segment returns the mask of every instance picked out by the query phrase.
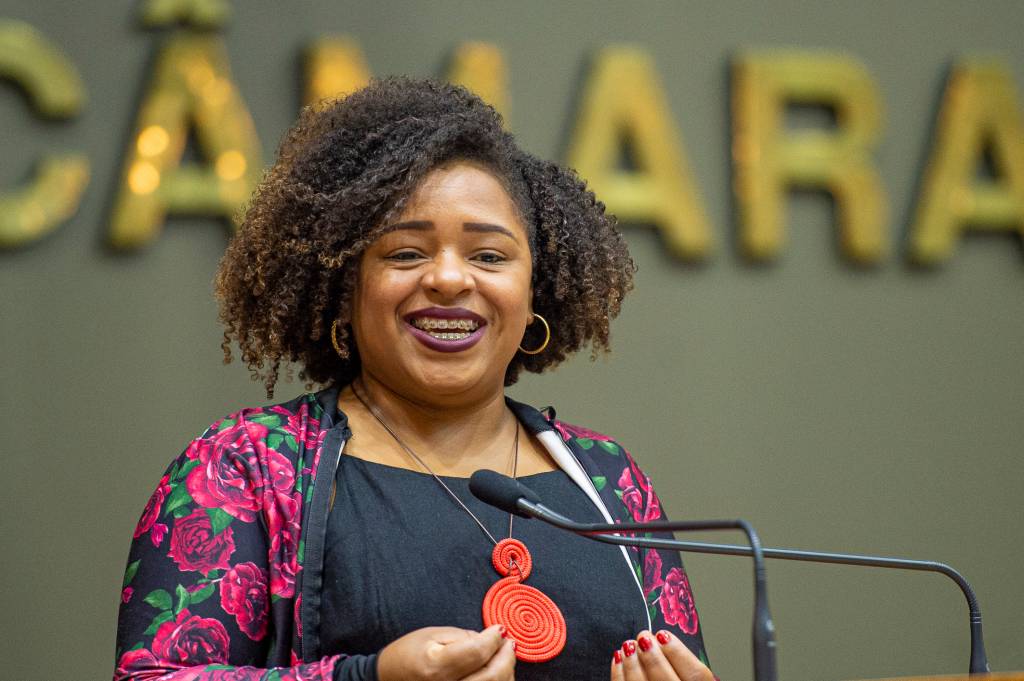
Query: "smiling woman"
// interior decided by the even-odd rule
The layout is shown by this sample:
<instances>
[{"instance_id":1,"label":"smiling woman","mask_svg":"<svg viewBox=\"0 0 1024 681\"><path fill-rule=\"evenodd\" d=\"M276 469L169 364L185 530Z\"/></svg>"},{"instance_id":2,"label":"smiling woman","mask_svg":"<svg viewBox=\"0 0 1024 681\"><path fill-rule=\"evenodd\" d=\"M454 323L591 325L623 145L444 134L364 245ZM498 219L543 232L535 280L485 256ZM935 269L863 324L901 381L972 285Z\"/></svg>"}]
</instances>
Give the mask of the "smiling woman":
<instances>
[{"instance_id":1,"label":"smiling woman","mask_svg":"<svg viewBox=\"0 0 1024 681\"><path fill-rule=\"evenodd\" d=\"M521 523L471 498L466 479L479 468L530 477L529 484L578 518L604 522L661 518L661 507L650 483L627 451L610 439L504 397L523 369L539 373L589 344L595 352L608 349L609 327L632 283L633 263L611 217L573 172L520 151L493 109L462 88L425 81L388 78L341 100L306 109L284 142L223 259L215 284L225 328L225 353L235 340L247 365L272 394L282 361L298 363L304 378L321 389L279 405L244 410L215 423L169 466L135 531L119 623L116 679L497 680L633 679L702 681L710 678L689 582L676 554L625 550Z\"/></svg>"}]
</instances>

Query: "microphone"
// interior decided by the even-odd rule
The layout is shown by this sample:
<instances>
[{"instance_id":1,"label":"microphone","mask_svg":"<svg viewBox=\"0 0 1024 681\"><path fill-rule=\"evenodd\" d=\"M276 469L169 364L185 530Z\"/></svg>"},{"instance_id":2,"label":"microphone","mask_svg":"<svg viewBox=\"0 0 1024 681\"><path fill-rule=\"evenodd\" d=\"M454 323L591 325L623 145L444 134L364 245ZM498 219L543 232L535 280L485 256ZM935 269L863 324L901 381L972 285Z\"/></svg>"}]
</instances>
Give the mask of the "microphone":
<instances>
[{"instance_id":1,"label":"microphone","mask_svg":"<svg viewBox=\"0 0 1024 681\"><path fill-rule=\"evenodd\" d=\"M482 469L475 472L471 477L469 483L469 488L472 494L480 500L505 512L511 513L524 518L534 517L519 507L518 502L524 500L537 504L541 501L539 496L532 490L515 479L491 470Z\"/></svg>"},{"instance_id":2,"label":"microphone","mask_svg":"<svg viewBox=\"0 0 1024 681\"><path fill-rule=\"evenodd\" d=\"M543 506L536 492L514 479L491 470L478 470L470 477L469 490L480 500L504 511L528 518L537 518L547 523L605 543L651 548L675 548L661 543L675 544L675 541L625 537L606 534L610 532L617 533L625 529L642 529L636 524L585 524L577 523ZM657 524L657 530L703 531L739 529L745 533L750 544L748 555L753 556L755 605L752 637L755 681L777 681L774 628L767 602L767 590L763 556L759 537L750 524L742 520L711 520L707 521L685 521Z\"/></svg>"},{"instance_id":3,"label":"microphone","mask_svg":"<svg viewBox=\"0 0 1024 681\"><path fill-rule=\"evenodd\" d=\"M972 587L960 573L948 565L939 562L852 554L769 548L762 549L751 540L751 547L672 540L631 538L608 535L624 531L683 531L703 528L711 524L740 523L744 521L713 521L706 523L687 521L657 521L646 523L578 523L549 509L539 502L539 496L521 483L491 471L478 471L473 477L481 473L490 473L485 478L495 482L483 482L485 488L504 486L503 509L510 512L514 509L528 516L600 542L632 546L723 555L753 556L757 560L758 553L768 558L832 564L857 565L909 570L937 572L951 578L960 589L968 603L971 637L969 675L990 673L990 669L984 645L980 607ZM492 503L474 490L471 478L471 492L486 503ZM495 478L505 478L516 486L514 492L512 487ZM513 498L520 490L525 494ZM721 525L715 529L727 529Z\"/></svg>"}]
</instances>

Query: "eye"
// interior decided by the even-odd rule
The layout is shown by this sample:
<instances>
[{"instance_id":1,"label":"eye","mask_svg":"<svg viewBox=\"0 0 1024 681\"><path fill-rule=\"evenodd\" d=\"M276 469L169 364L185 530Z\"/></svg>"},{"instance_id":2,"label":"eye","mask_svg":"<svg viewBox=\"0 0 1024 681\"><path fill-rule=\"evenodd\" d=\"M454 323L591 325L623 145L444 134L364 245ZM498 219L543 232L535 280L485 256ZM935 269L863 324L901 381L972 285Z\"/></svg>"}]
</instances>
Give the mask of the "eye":
<instances>
[{"instance_id":1,"label":"eye","mask_svg":"<svg viewBox=\"0 0 1024 681\"><path fill-rule=\"evenodd\" d=\"M416 250L402 250L390 254L385 257L386 260L404 263L412 262L420 258L421 256Z\"/></svg>"},{"instance_id":2,"label":"eye","mask_svg":"<svg viewBox=\"0 0 1024 681\"><path fill-rule=\"evenodd\" d=\"M487 251L476 255L474 259L485 264L494 265L504 263L507 259L506 257L499 253L491 251Z\"/></svg>"}]
</instances>

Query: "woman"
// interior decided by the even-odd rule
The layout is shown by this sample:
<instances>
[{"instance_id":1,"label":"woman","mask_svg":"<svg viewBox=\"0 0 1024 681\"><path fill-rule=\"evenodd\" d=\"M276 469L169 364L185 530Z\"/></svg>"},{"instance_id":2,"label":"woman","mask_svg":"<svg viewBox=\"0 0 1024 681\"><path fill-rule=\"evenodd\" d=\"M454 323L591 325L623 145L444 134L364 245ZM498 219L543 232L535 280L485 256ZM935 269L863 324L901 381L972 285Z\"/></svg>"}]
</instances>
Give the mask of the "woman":
<instances>
[{"instance_id":1,"label":"woman","mask_svg":"<svg viewBox=\"0 0 1024 681\"><path fill-rule=\"evenodd\" d=\"M589 343L596 351L608 348L609 323L632 284L633 264L611 217L571 172L520 151L494 111L463 88L426 81L388 78L324 107L307 109L285 140L221 264L216 283L227 344L237 340L244 360L272 394L282 361L299 363L304 380L328 387L277 406L244 410L215 423L168 468L135 530L119 617L116 679L281 680L551 679L710 680L689 583L676 554L603 545L510 517L471 498L466 478L481 468L520 477L553 505L578 518L599 521L661 518L660 506L649 481L625 450L608 438L504 397L522 370L541 372Z\"/></svg>"}]
</instances>

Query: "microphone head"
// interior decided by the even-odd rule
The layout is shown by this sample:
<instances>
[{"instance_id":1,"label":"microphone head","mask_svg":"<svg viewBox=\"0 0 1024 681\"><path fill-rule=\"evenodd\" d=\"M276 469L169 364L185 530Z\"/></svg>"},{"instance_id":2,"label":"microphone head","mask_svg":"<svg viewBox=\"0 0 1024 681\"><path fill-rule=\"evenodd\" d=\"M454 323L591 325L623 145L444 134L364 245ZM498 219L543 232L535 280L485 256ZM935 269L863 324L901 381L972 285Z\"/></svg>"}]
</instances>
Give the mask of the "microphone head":
<instances>
[{"instance_id":1,"label":"microphone head","mask_svg":"<svg viewBox=\"0 0 1024 681\"><path fill-rule=\"evenodd\" d=\"M540 498L534 491L512 478L491 470L482 469L475 472L471 477L469 483L469 489L474 496L485 503L507 512L526 518L530 517L518 508L517 503L521 498L539 504Z\"/></svg>"}]
</instances>

